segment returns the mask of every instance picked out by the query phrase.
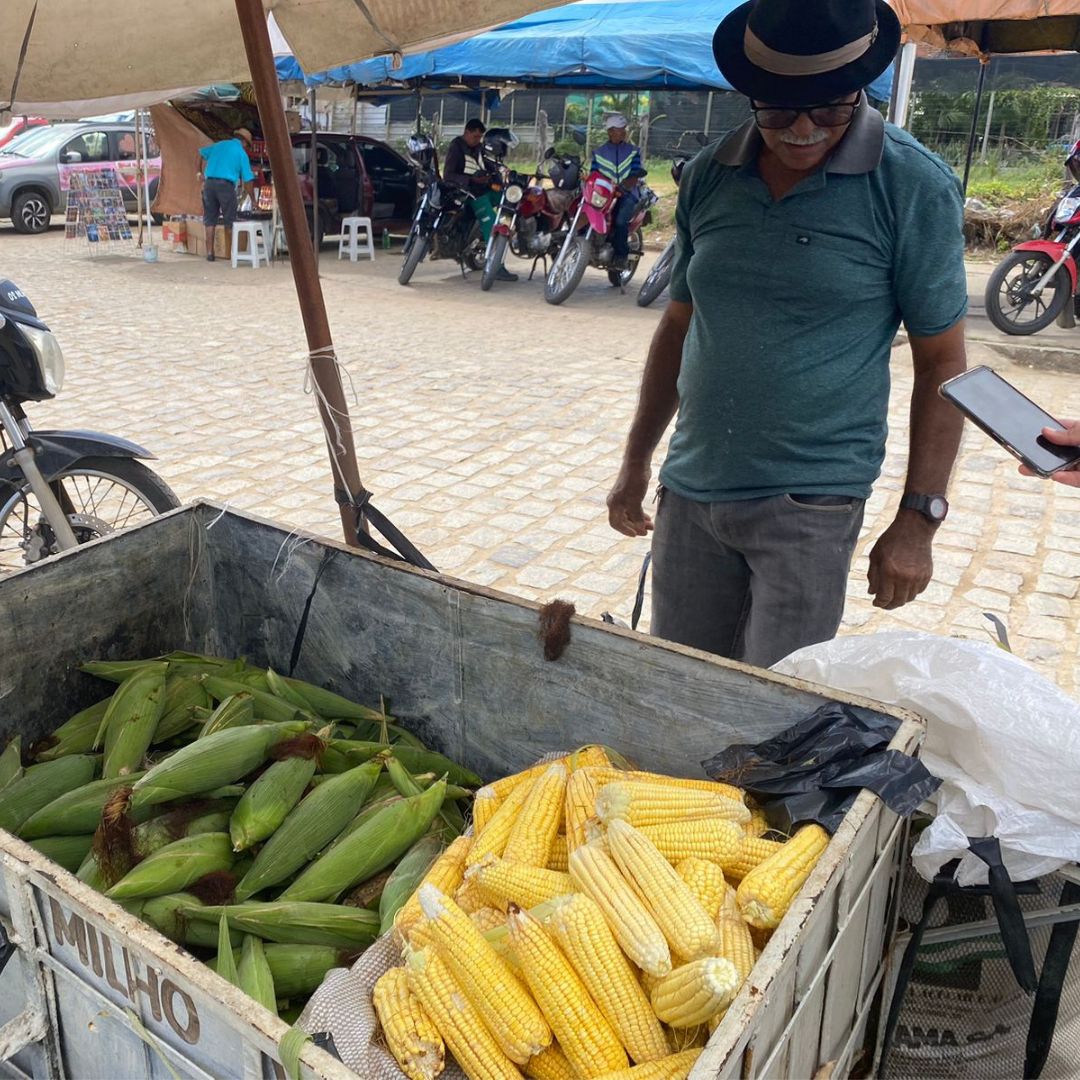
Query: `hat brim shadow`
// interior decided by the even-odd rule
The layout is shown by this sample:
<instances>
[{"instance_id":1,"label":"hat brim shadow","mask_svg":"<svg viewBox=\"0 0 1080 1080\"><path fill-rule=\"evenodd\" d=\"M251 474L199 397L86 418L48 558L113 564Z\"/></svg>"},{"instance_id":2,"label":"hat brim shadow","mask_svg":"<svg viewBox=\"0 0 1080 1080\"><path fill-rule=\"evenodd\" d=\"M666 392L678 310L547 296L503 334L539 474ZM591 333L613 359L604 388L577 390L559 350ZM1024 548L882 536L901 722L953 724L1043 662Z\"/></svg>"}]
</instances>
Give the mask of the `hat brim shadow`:
<instances>
[{"instance_id":1,"label":"hat brim shadow","mask_svg":"<svg viewBox=\"0 0 1080 1080\"><path fill-rule=\"evenodd\" d=\"M735 90L755 100L774 105L803 106L824 103L865 88L886 70L895 57L900 44L901 30L899 21L885 0L877 0L878 36L868 50L858 59L833 71L809 76L781 76L759 67L747 59L744 49L745 31L754 0L750 0L731 12L718 26L713 39L714 58L721 73Z\"/></svg>"}]
</instances>

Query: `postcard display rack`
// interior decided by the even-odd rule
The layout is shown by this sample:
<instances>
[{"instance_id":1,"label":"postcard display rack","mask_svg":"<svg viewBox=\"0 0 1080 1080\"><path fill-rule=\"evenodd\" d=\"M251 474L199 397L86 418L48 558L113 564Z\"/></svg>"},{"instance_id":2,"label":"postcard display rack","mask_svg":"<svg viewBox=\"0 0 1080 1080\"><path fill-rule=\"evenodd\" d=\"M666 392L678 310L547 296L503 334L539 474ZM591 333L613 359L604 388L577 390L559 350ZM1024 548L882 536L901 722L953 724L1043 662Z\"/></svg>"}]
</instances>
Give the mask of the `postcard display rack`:
<instances>
[{"instance_id":1,"label":"postcard display rack","mask_svg":"<svg viewBox=\"0 0 1080 1080\"><path fill-rule=\"evenodd\" d=\"M104 251L114 252L120 248L134 248L134 239L123 197L121 181L115 167L91 170L72 170L68 178L68 194L65 233L65 239L85 241L91 255Z\"/></svg>"}]
</instances>

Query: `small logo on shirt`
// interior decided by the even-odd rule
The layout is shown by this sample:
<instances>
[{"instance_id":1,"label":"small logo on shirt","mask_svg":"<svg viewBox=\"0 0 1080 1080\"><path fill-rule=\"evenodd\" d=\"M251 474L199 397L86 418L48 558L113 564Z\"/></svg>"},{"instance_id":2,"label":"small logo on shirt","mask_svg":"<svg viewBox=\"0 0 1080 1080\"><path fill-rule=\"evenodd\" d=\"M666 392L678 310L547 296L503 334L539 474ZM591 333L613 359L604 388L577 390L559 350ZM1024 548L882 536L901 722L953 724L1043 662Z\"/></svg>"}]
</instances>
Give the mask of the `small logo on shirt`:
<instances>
[{"instance_id":1,"label":"small logo on shirt","mask_svg":"<svg viewBox=\"0 0 1080 1080\"><path fill-rule=\"evenodd\" d=\"M801 234L796 237L796 243L803 245L809 245L811 241L810 235Z\"/></svg>"}]
</instances>

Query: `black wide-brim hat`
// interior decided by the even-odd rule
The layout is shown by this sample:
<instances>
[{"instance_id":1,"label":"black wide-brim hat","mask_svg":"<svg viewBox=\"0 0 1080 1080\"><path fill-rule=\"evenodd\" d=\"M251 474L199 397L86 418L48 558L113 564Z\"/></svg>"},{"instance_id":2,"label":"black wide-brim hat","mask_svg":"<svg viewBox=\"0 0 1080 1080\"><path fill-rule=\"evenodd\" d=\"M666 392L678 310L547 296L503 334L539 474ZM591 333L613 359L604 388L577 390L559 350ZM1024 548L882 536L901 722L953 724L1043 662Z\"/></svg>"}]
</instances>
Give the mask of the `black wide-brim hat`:
<instances>
[{"instance_id":1,"label":"black wide-brim hat","mask_svg":"<svg viewBox=\"0 0 1080 1080\"><path fill-rule=\"evenodd\" d=\"M897 53L901 35L900 22L885 0L750 0L729 13L714 32L713 53L720 72L736 91L765 104L799 106L821 104L865 88L887 69Z\"/></svg>"}]
</instances>

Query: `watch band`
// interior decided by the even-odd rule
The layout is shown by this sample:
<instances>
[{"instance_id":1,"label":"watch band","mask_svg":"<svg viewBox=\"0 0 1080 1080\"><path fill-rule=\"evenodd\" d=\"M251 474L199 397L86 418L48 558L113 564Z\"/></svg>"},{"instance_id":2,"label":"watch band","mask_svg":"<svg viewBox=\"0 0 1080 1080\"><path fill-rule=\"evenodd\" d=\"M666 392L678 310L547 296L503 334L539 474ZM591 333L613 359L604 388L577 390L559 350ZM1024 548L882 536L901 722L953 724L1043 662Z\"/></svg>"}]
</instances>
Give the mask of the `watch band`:
<instances>
[{"instance_id":1,"label":"watch band","mask_svg":"<svg viewBox=\"0 0 1080 1080\"><path fill-rule=\"evenodd\" d=\"M939 523L945 520L949 507L946 497L941 494L927 495L912 493L904 494L900 502L900 508L913 510L923 514L930 522Z\"/></svg>"}]
</instances>

